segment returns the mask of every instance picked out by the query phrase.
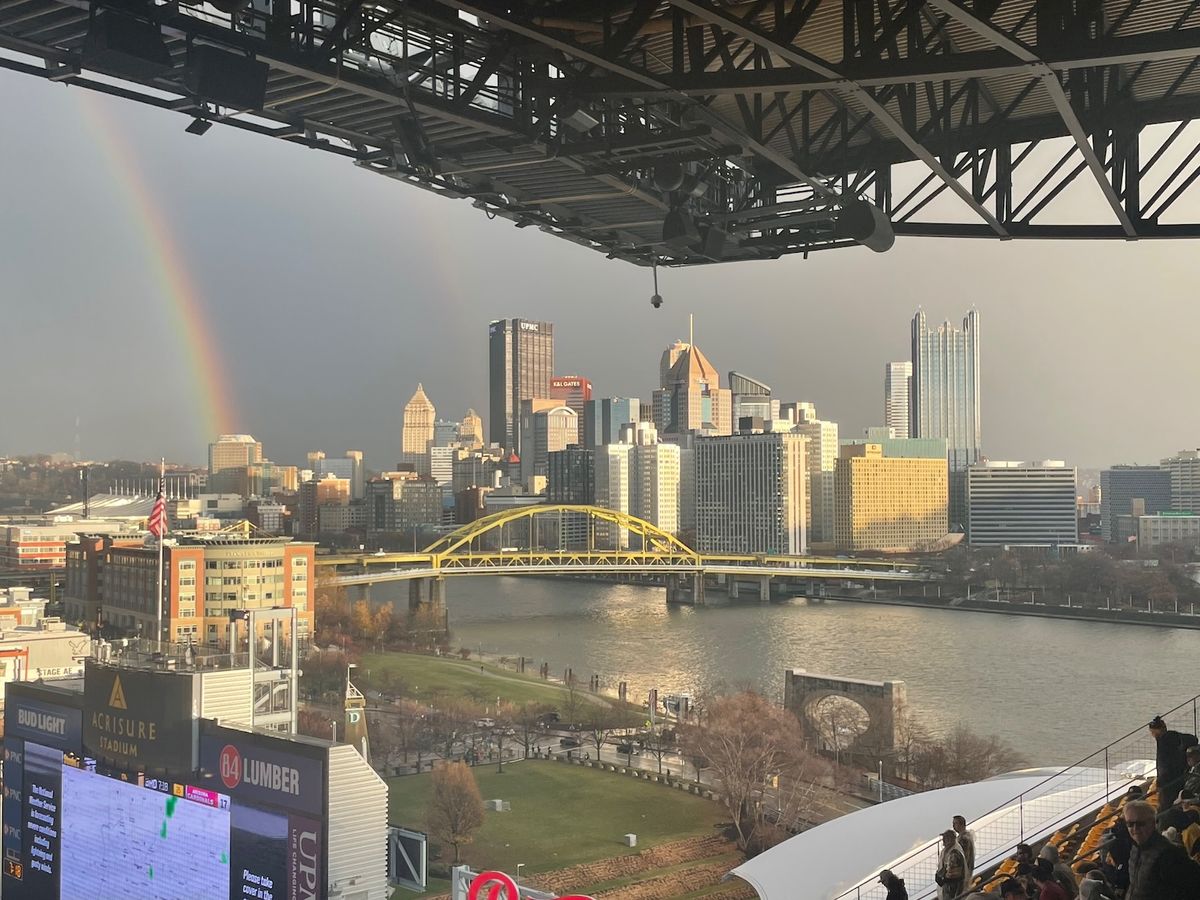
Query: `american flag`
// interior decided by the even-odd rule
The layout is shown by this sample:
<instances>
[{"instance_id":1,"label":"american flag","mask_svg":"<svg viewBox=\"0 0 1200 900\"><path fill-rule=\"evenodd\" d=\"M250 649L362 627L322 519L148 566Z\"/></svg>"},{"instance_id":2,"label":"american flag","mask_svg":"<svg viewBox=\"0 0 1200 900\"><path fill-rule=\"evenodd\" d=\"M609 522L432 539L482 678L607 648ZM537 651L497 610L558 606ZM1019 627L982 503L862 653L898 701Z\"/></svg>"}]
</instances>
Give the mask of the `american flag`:
<instances>
[{"instance_id":1,"label":"american flag","mask_svg":"<svg viewBox=\"0 0 1200 900\"><path fill-rule=\"evenodd\" d=\"M159 488L148 522L148 531L159 539L167 532L167 520L165 496L165 477L160 477Z\"/></svg>"}]
</instances>

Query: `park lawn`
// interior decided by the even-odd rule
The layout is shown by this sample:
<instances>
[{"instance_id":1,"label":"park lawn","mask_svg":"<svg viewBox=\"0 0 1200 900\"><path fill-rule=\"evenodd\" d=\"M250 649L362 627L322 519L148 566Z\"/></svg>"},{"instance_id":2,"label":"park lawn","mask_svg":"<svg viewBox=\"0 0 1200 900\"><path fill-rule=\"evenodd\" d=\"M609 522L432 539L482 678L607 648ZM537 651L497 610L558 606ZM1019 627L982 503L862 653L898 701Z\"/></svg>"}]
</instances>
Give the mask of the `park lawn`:
<instances>
[{"instance_id":1,"label":"park lawn","mask_svg":"<svg viewBox=\"0 0 1200 900\"><path fill-rule=\"evenodd\" d=\"M684 792L618 774L557 762L533 760L506 764L502 775L493 765L474 768L483 798L510 801L511 812L485 812L485 820L473 843L463 848L463 861L475 868L496 868L515 874L517 863L524 863L523 872L545 871L616 856L632 854L663 842L713 834L718 823L727 818L719 805ZM424 830L431 775L425 774L388 779L390 823ZM624 845L623 835L630 832L638 835L638 847L630 848ZM453 849L447 846L439 863L452 863Z\"/></svg>"},{"instance_id":2,"label":"park lawn","mask_svg":"<svg viewBox=\"0 0 1200 900\"><path fill-rule=\"evenodd\" d=\"M402 679L402 695L426 703L434 703L442 699L466 699L484 705L495 702L497 696L506 703L521 705L532 703L546 704L564 713L568 702L568 691L562 686L486 664L482 673L479 662L402 652L365 654L360 664L368 673L387 670ZM584 690L576 690L576 701L580 710L599 700Z\"/></svg>"}]
</instances>

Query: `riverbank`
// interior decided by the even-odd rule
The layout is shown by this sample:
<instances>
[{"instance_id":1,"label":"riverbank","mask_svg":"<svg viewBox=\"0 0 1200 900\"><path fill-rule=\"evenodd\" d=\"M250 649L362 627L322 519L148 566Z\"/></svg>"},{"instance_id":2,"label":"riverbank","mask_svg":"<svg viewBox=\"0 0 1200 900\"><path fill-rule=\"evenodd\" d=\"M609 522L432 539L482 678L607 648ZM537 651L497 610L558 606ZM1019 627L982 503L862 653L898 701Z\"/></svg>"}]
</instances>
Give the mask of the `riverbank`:
<instances>
[{"instance_id":1,"label":"riverbank","mask_svg":"<svg viewBox=\"0 0 1200 900\"><path fill-rule=\"evenodd\" d=\"M1013 616L1021 616L1113 624L1200 630L1200 615L1180 613L1153 612L1128 608L1105 609L1032 602L1015 602L1007 600L983 600L960 598L928 598L891 595L874 595L864 594L850 594L830 595L819 600L954 611L959 610Z\"/></svg>"}]
</instances>

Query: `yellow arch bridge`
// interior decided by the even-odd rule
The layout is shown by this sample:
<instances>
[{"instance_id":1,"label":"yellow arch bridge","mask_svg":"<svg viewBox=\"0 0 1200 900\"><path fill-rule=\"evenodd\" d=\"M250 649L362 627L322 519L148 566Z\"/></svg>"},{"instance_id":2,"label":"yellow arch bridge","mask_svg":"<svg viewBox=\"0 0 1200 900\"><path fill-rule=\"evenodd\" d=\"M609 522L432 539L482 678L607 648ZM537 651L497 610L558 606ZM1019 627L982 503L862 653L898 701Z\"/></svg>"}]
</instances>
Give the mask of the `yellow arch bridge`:
<instances>
[{"instance_id":1,"label":"yellow arch bridge","mask_svg":"<svg viewBox=\"0 0 1200 900\"><path fill-rule=\"evenodd\" d=\"M420 552L318 555L316 564L332 572L325 582L350 587L396 581L437 582L428 599L438 601L445 577L515 575L666 575L668 598L702 604L705 575L732 584L731 596L737 596L739 578L757 580L764 597L769 595L771 579L924 582L937 580L936 573L909 561L852 559L796 555L699 553L673 535L644 520L622 512L594 506L536 504L499 511L446 534Z\"/></svg>"}]
</instances>

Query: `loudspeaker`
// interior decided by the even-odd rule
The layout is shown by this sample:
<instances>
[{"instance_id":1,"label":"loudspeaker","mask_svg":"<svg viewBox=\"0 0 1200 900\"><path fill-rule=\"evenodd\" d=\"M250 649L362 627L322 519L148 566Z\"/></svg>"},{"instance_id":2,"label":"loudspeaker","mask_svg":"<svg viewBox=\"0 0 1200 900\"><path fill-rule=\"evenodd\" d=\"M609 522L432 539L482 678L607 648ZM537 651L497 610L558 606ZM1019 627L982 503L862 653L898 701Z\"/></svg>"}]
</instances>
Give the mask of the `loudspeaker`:
<instances>
[{"instance_id":1,"label":"loudspeaker","mask_svg":"<svg viewBox=\"0 0 1200 900\"><path fill-rule=\"evenodd\" d=\"M715 261L723 257L727 236L726 232L714 226L705 226L701 230L702 243L700 249L702 255Z\"/></svg>"},{"instance_id":2,"label":"loudspeaker","mask_svg":"<svg viewBox=\"0 0 1200 900\"><path fill-rule=\"evenodd\" d=\"M83 45L83 60L86 66L108 72L137 77L155 77L173 69L171 57L158 25L113 12L100 12L93 19Z\"/></svg>"},{"instance_id":3,"label":"loudspeaker","mask_svg":"<svg viewBox=\"0 0 1200 900\"><path fill-rule=\"evenodd\" d=\"M269 68L267 64L236 53L228 52L209 45L199 44L191 48L184 80L189 90L204 99L221 106L239 110L257 110L263 107Z\"/></svg>"},{"instance_id":4,"label":"loudspeaker","mask_svg":"<svg viewBox=\"0 0 1200 900\"><path fill-rule=\"evenodd\" d=\"M850 238L877 252L884 252L893 246L895 239L894 230L885 213L877 207L864 200L853 200L842 208L835 225L835 236L839 238Z\"/></svg>"}]
</instances>

